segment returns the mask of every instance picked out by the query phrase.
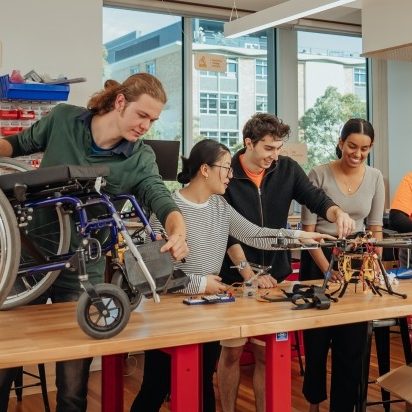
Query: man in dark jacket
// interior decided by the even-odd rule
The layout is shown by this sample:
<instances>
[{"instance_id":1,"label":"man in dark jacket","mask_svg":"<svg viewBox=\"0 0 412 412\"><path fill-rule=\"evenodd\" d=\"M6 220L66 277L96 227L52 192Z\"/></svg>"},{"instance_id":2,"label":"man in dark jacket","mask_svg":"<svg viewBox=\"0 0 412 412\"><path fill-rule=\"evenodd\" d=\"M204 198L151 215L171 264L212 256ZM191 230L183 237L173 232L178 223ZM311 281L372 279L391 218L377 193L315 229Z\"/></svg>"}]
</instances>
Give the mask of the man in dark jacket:
<instances>
[{"instance_id":1,"label":"man in dark jacket","mask_svg":"<svg viewBox=\"0 0 412 412\"><path fill-rule=\"evenodd\" d=\"M320 189L313 186L297 162L286 156L279 155L285 139L289 136L290 128L275 116L267 113L260 113L253 116L245 125L243 131L244 148L237 153L232 160L233 176L225 195L228 202L240 213L250 221L262 227L279 228L286 227L291 201L295 200L306 206L312 211L336 224L339 237L346 237L354 228L354 221L344 212ZM253 274L248 262L271 267L269 275L259 277L259 287L264 288L274 287L292 272L287 251L261 251L229 238L228 247L228 256L225 260L220 274L225 283L242 282L251 278ZM240 376L239 361L246 339L222 341L222 351L218 369L218 380L223 412L234 412ZM252 340L252 346L255 357L254 387L257 412L264 412L264 381L265 359L264 347L260 341ZM230 266L240 266L240 270L230 268Z\"/></svg>"}]
</instances>

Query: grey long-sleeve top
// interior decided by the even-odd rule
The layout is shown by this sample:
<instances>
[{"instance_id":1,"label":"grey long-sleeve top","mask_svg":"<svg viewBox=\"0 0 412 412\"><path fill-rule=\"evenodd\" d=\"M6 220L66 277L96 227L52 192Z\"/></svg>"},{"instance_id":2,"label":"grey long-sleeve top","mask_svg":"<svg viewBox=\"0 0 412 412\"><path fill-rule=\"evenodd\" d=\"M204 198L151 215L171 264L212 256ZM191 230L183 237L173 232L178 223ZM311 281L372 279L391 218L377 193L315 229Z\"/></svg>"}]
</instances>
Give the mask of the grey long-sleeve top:
<instances>
[{"instance_id":1,"label":"grey long-sleeve top","mask_svg":"<svg viewBox=\"0 0 412 412\"><path fill-rule=\"evenodd\" d=\"M366 166L365 174L362 182L357 191L351 194L344 194L340 189L336 181L329 163L313 168L309 174L309 178L315 186L322 188L331 199L354 219L356 223L356 231L361 231L365 229L365 225L383 225L383 218L385 193L382 173L378 169ZM315 214L312 214L306 207L302 207L302 223L306 225L316 224L316 231L333 235L336 235L336 225Z\"/></svg>"}]
</instances>

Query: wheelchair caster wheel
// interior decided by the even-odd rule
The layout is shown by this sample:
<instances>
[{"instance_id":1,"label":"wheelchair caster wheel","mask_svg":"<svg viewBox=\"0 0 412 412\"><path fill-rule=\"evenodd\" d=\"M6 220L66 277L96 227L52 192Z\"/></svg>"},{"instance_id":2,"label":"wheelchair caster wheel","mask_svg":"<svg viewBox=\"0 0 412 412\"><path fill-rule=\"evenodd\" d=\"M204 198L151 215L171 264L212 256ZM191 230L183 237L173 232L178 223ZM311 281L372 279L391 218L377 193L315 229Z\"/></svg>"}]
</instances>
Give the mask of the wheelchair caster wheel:
<instances>
[{"instance_id":1,"label":"wheelchair caster wheel","mask_svg":"<svg viewBox=\"0 0 412 412\"><path fill-rule=\"evenodd\" d=\"M100 297L103 303L105 313L102 313L91 299L89 295L85 292L81 295L78 301L77 312L77 318L80 328L88 335L94 338L99 339L109 338L116 335L122 331L127 324L131 314L129 299L125 292L117 286L110 284L99 284L95 286L95 291Z\"/></svg>"},{"instance_id":2,"label":"wheelchair caster wheel","mask_svg":"<svg viewBox=\"0 0 412 412\"><path fill-rule=\"evenodd\" d=\"M140 292L134 293L130 290L130 288L121 271L120 270L116 270L113 274L111 282L111 284L115 285L122 289L125 292L129 299L130 304L130 308L132 311L136 309L139 305L141 301L143 296Z\"/></svg>"}]
</instances>

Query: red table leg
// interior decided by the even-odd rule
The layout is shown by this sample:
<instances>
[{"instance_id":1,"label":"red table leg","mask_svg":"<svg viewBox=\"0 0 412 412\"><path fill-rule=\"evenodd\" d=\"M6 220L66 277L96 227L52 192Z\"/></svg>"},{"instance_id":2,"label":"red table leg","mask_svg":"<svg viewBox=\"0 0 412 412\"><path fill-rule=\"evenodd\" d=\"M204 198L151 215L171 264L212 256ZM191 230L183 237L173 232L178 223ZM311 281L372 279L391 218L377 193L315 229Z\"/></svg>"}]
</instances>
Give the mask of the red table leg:
<instances>
[{"instance_id":1,"label":"red table leg","mask_svg":"<svg viewBox=\"0 0 412 412\"><path fill-rule=\"evenodd\" d=\"M199 366L200 362L200 354L199 345L193 344L165 349L165 351L171 355L171 412L185 412L189 411L194 412L201 411L200 370Z\"/></svg>"},{"instance_id":2,"label":"red table leg","mask_svg":"<svg viewBox=\"0 0 412 412\"><path fill-rule=\"evenodd\" d=\"M123 412L123 362L124 354L116 354L118 355L102 356L102 392L101 396L102 408L101 407L102 412Z\"/></svg>"},{"instance_id":3,"label":"red table leg","mask_svg":"<svg viewBox=\"0 0 412 412\"><path fill-rule=\"evenodd\" d=\"M291 412L291 341L287 332L271 335L267 335L265 339L266 343L266 372L265 376L266 382L266 412Z\"/></svg>"}]
</instances>

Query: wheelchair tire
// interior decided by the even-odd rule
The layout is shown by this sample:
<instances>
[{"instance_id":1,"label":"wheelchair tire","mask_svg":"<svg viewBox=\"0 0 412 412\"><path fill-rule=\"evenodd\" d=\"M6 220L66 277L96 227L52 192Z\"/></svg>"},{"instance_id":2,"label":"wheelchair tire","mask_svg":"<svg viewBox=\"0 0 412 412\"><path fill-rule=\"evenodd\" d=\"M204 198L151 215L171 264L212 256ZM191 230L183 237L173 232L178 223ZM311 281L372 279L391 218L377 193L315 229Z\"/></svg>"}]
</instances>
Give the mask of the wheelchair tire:
<instances>
[{"instance_id":1,"label":"wheelchair tire","mask_svg":"<svg viewBox=\"0 0 412 412\"><path fill-rule=\"evenodd\" d=\"M128 297L130 305L130 309L133 311L134 310L138 307L142 300L143 295L140 292L134 293L130 290L130 288L127 283L121 270L116 270L113 274L111 282L111 284L115 285L122 289L125 292Z\"/></svg>"},{"instance_id":2,"label":"wheelchair tire","mask_svg":"<svg viewBox=\"0 0 412 412\"><path fill-rule=\"evenodd\" d=\"M2 310L17 307L29 303L44 293L53 283L60 273L60 270L56 270L34 274L17 275L14 283L9 290L8 294L1 307ZM43 246L42 250L47 256L64 254L68 252L70 244L70 218L60 207L56 207L51 213L56 213L55 219L52 223L56 225L56 229L49 240L51 247ZM35 170L30 165L24 162L9 158L4 158L0 157L0 174L7 174ZM34 222L28 225L28 236L31 236L37 240L47 238L45 234L39 234L39 228L34 226ZM21 247L20 258L20 266L24 263L27 254L24 247ZM20 237L19 238L19 245L21 244Z\"/></svg>"},{"instance_id":3,"label":"wheelchair tire","mask_svg":"<svg viewBox=\"0 0 412 412\"><path fill-rule=\"evenodd\" d=\"M101 298L106 309L109 313L109 316L104 316L92 301L89 295L85 291L80 297L78 301L77 312L77 318L80 328L88 335L97 339L104 339L112 337L116 335L122 331L128 323L131 313L129 300L125 292L117 286L111 284L103 283L94 286L96 292Z\"/></svg>"},{"instance_id":4,"label":"wheelchair tire","mask_svg":"<svg viewBox=\"0 0 412 412\"><path fill-rule=\"evenodd\" d=\"M20 234L13 208L2 190L0 190L0 308L7 297L14 284L19 266L21 250Z\"/></svg>"}]
</instances>

